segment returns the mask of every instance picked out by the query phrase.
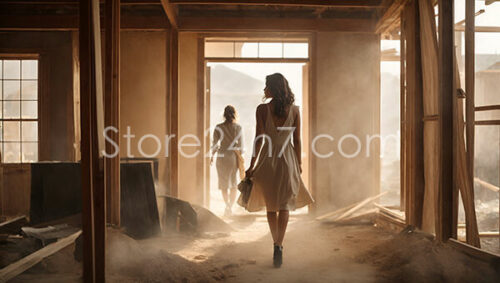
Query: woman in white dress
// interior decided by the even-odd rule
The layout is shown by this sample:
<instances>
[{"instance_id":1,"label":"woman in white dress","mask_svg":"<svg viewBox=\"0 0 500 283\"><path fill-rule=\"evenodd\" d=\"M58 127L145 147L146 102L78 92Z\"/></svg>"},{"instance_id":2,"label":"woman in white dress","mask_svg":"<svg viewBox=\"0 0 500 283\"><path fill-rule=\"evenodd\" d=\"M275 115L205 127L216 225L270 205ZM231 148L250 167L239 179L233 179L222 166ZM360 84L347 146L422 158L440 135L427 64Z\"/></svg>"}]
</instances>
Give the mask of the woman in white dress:
<instances>
[{"instance_id":1,"label":"woman in white dress","mask_svg":"<svg viewBox=\"0 0 500 283\"><path fill-rule=\"evenodd\" d=\"M276 73L266 77L265 98L272 98L269 103L259 105L256 110L256 135L254 143L254 151L249 168L245 175L252 178L253 186L246 209L252 211L257 211L265 207L267 211L267 217L274 244L273 262L275 267L280 267L282 263L283 241L289 217L289 211L312 203L313 199L303 183L301 176L301 131L299 107L294 104L294 96L285 77L281 74Z\"/></svg>"},{"instance_id":2,"label":"woman in white dress","mask_svg":"<svg viewBox=\"0 0 500 283\"><path fill-rule=\"evenodd\" d=\"M236 121L236 111L234 107L229 105L224 108L224 122L216 125L213 135L211 165L212 163L216 152L217 154L216 166L218 177L218 187L222 194L226 207L224 215L229 216L232 214L232 207L235 201L237 191L236 189L237 185L238 159L235 151L238 150L241 152L243 148L242 129L240 125Z\"/></svg>"}]
</instances>

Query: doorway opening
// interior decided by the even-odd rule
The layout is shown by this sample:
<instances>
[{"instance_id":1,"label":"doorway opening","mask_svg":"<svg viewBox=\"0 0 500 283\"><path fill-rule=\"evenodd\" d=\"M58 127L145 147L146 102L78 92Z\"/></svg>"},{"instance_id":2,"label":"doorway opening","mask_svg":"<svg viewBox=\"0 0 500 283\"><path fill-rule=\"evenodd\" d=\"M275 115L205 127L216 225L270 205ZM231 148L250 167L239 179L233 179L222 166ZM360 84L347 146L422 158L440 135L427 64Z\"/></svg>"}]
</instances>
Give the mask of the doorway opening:
<instances>
[{"instance_id":1,"label":"doorway opening","mask_svg":"<svg viewBox=\"0 0 500 283\"><path fill-rule=\"evenodd\" d=\"M242 127L245 167L248 168L253 151L253 147L256 125L255 111L259 104L269 102L264 99L265 77L270 74L281 73L286 77L295 96L295 104L299 106L301 110L303 161L303 172L302 177L307 187L308 181L308 148L309 130L308 107L309 79L308 43L299 43L295 42L290 45L283 42L221 42L218 46L213 42L205 42L206 102L206 121L210 130L210 143L211 145L213 130L216 125L224 121L223 115L224 107L228 105L234 106L237 112L237 121ZM218 186L218 179L215 163L211 166L207 161L205 173L205 202L207 207L218 216L223 216L226 206ZM223 46L227 52L232 53L232 58L223 58L212 56L210 52L215 49L217 56L224 56ZM235 203L233 207L233 214L243 214L244 210ZM307 213L307 208L303 208L293 212L296 214ZM286 55L295 56L292 58L285 58ZM246 58L251 55L254 58Z\"/></svg>"}]
</instances>

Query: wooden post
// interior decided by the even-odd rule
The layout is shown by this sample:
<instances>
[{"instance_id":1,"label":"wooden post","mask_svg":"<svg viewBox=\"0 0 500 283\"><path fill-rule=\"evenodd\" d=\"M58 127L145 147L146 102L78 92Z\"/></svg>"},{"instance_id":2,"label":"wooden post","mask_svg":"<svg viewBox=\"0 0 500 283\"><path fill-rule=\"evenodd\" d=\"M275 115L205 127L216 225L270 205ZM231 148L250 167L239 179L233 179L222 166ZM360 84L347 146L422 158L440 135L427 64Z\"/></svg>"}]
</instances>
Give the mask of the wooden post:
<instances>
[{"instance_id":1,"label":"wooden post","mask_svg":"<svg viewBox=\"0 0 500 283\"><path fill-rule=\"evenodd\" d=\"M437 196L436 219L436 238L440 241L445 242L452 236L453 200L453 189L454 185L453 176L453 167L454 163L453 148L451 145L455 142L453 139L453 114L455 110L453 103L455 95L456 97L454 78L454 4L452 0L439 0L439 73L438 71L439 89L440 125L441 140L440 138L441 159L440 162L440 185Z\"/></svg>"},{"instance_id":2,"label":"wooden post","mask_svg":"<svg viewBox=\"0 0 500 283\"><path fill-rule=\"evenodd\" d=\"M172 28L169 32L169 81L170 85L169 90L169 127L170 131L169 135L176 135L171 140L169 145L170 173L170 179L169 181L170 185L169 192L171 196L178 197L178 191L178 137L179 132L178 125L178 119L179 115L178 110L178 31L176 28Z\"/></svg>"},{"instance_id":3,"label":"wooden post","mask_svg":"<svg viewBox=\"0 0 500 283\"><path fill-rule=\"evenodd\" d=\"M474 124L475 118L475 46L475 0L466 0L465 39L465 71L466 105L466 125L467 157L467 161L469 165L469 176L471 179L470 183L474 184L473 180L474 176L474 159L475 153L474 149L475 141L475 128Z\"/></svg>"},{"instance_id":4,"label":"wooden post","mask_svg":"<svg viewBox=\"0 0 500 283\"><path fill-rule=\"evenodd\" d=\"M105 233L105 192L103 176L103 168L99 161L99 150L103 141L99 136L101 132L102 118L102 75L100 39L99 4L98 0L81 0L80 5L80 72L81 110L81 156L82 178L82 219L84 262L84 269L83 276L84 282L104 282Z\"/></svg>"},{"instance_id":5,"label":"wooden post","mask_svg":"<svg viewBox=\"0 0 500 283\"><path fill-rule=\"evenodd\" d=\"M406 25L405 29L406 47L406 147L406 183L407 193L406 200L407 224L415 226L420 228L422 224L424 192L424 181L423 118L422 72L421 61L419 12L418 3L413 1L405 7L405 21Z\"/></svg>"},{"instance_id":6,"label":"wooden post","mask_svg":"<svg viewBox=\"0 0 500 283\"><path fill-rule=\"evenodd\" d=\"M201 142L202 153L196 157L196 183L198 192L201 194L196 196L196 197L204 206L209 207L210 195L209 190L205 183L205 164L209 162L209 158L205 158L206 148L207 144L205 138L206 118L205 120L206 112L206 105L205 76L204 45L205 41L203 36L200 36L197 41L197 135Z\"/></svg>"},{"instance_id":7,"label":"wooden post","mask_svg":"<svg viewBox=\"0 0 500 283\"><path fill-rule=\"evenodd\" d=\"M91 101L90 97L96 92L93 87L92 54L92 25L91 0L81 0L79 8L80 18L79 42L80 46L79 50L80 56L80 89L81 101L80 105L81 109L81 156L82 178L82 219L83 241L83 282L95 282L95 262L94 253L95 249L94 244L93 201L92 186L94 177L91 164L92 164L91 121Z\"/></svg>"},{"instance_id":8,"label":"wooden post","mask_svg":"<svg viewBox=\"0 0 500 283\"><path fill-rule=\"evenodd\" d=\"M106 0L105 12L106 14L105 38L106 42L105 47L105 121L106 127L113 127L117 131L111 130L106 133L116 144L119 148L115 148L110 142L106 143L105 147L107 154L112 154L117 150L117 155L112 158L105 158L105 175L107 195L107 221L112 224L118 226L120 225L120 159L119 149L120 139L119 133L120 125L120 75L119 71L120 67L120 0Z\"/></svg>"},{"instance_id":9,"label":"wooden post","mask_svg":"<svg viewBox=\"0 0 500 283\"><path fill-rule=\"evenodd\" d=\"M406 195L406 138L405 140L406 132L406 119L405 121L406 113L406 65L405 67L406 53L405 31L404 27L405 25L403 12L401 12L401 23L400 46L400 210L405 211Z\"/></svg>"}]
</instances>

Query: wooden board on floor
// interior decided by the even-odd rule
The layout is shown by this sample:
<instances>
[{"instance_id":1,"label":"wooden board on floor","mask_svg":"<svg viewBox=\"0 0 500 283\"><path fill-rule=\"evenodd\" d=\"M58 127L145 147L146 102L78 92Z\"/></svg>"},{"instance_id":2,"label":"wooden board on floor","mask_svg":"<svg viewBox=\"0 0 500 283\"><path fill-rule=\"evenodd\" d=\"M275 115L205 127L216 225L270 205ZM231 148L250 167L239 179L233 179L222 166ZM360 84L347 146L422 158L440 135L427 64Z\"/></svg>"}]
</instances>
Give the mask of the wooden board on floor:
<instances>
[{"instance_id":1,"label":"wooden board on floor","mask_svg":"<svg viewBox=\"0 0 500 283\"><path fill-rule=\"evenodd\" d=\"M5 282L11 279L20 274L26 270L30 268L45 258L55 253L73 243L77 237L81 234L81 230L71 235L47 246L27 256L16 262L11 264L4 268L0 270L0 282Z\"/></svg>"}]
</instances>

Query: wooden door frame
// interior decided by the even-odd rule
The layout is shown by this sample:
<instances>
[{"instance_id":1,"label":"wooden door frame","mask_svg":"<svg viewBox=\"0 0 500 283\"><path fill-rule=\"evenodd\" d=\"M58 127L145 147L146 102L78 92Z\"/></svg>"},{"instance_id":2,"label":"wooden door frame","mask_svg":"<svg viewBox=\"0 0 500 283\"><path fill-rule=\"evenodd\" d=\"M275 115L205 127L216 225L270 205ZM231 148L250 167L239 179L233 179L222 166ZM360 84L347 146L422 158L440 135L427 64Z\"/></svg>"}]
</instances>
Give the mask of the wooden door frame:
<instances>
[{"instance_id":1,"label":"wooden door frame","mask_svg":"<svg viewBox=\"0 0 500 283\"><path fill-rule=\"evenodd\" d=\"M210 147L210 136L205 137L205 129L210 128L210 111L211 93L207 93L207 87L210 84L206 82L207 69L208 63L226 62L237 63L305 63L308 67L308 75L306 76L308 81L308 90L303 100L307 99L307 117L303 117L307 124L305 133L310 145L310 138L313 132L312 114L315 113L314 95L313 88L314 83L313 78L313 44L315 36L312 34L297 34L287 35L281 34L281 37L273 33L269 34L255 33L244 33L245 39L241 41L261 41L296 42L299 38L308 43L308 58L213 58L206 58L204 52L204 44L206 39L215 37L222 40L234 41L241 38L242 34L212 34L200 34L198 41L198 62L197 75L198 79L197 84L198 101L197 106L198 113L202 113L202 115L198 115L198 134L201 138L204 155ZM198 176L203 176L203 180L196 181L203 189L203 204L208 208L210 203L210 169L209 158L202 156L197 163L197 168ZM305 161L307 162L308 171L312 172L313 159L311 157L312 152L310 146L307 149ZM315 193L312 182L311 173L306 181L306 186L311 189L314 198ZM311 208L315 207L312 204Z\"/></svg>"}]
</instances>

